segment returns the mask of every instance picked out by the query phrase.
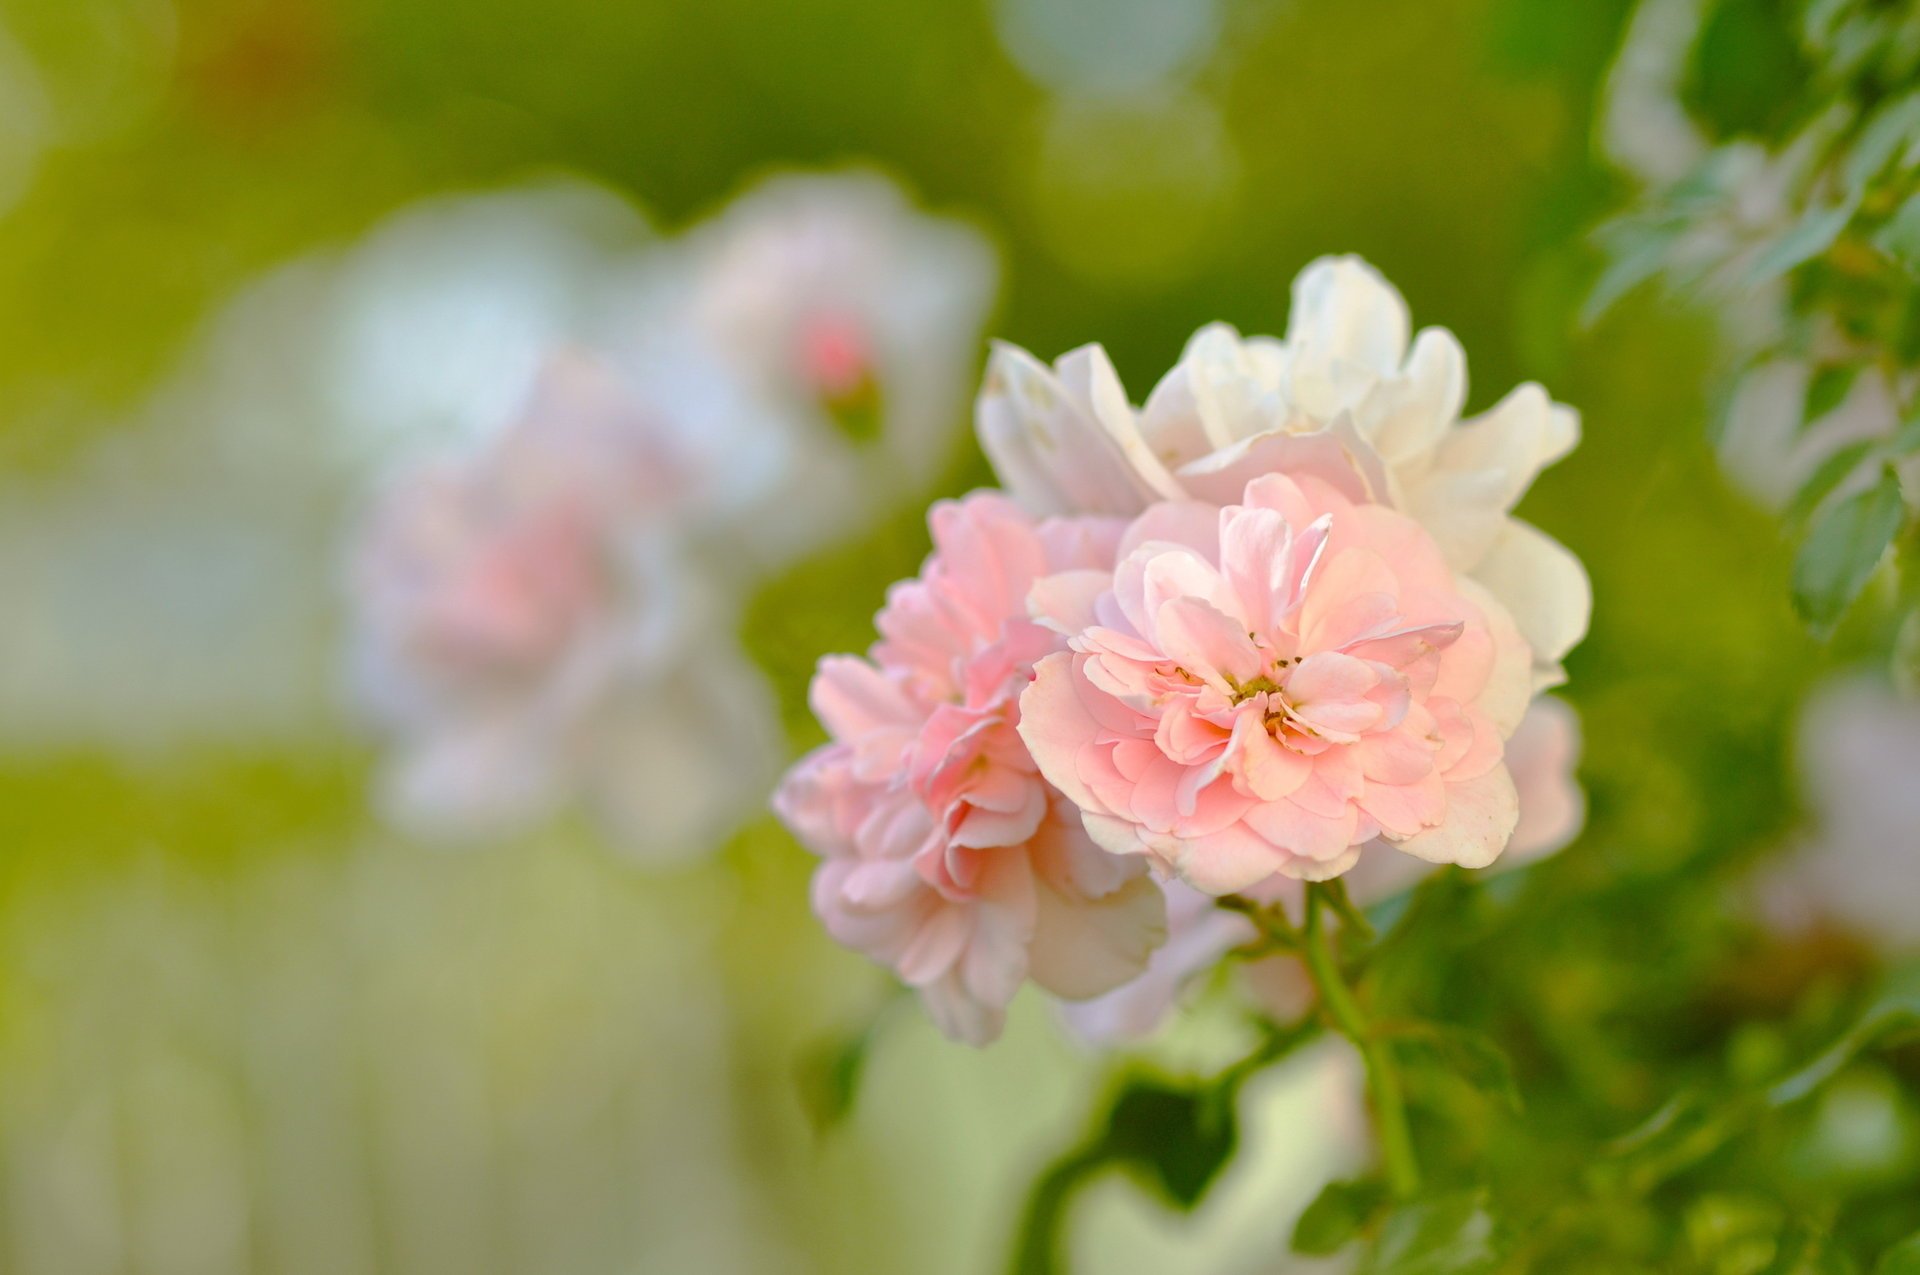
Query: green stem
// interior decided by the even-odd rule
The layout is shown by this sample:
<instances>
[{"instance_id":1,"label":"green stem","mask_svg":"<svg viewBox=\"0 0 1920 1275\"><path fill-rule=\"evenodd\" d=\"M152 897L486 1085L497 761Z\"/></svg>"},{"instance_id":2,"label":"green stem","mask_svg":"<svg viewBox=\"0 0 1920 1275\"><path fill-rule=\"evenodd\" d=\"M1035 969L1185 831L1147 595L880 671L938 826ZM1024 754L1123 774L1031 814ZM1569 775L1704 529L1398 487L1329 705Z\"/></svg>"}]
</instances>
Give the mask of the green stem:
<instances>
[{"instance_id":1,"label":"green stem","mask_svg":"<svg viewBox=\"0 0 1920 1275\"><path fill-rule=\"evenodd\" d=\"M1398 1199L1413 1198L1419 1191L1419 1172L1409 1129L1399 1074L1387 1044L1373 1033L1359 1004L1343 977L1324 922L1325 886L1310 882L1306 889L1304 949L1305 962L1323 1006L1336 1029L1354 1043L1365 1063L1389 1187Z\"/></svg>"},{"instance_id":2,"label":"green stem","mask_svg":"<svg viewBox=\"0 0 1920 1275\"><path fill-rule=\"evenodd\" d=\"M1098 1147L1091 1144L1069 1153L1052 1165L1034 1187L1021 1222L1010 1267L1011 1275L1055 1275L1068 1269L1066 1257L1066 1223L1070 1205L1079 1188L1105 1163Z\"/></svg>"}]
</instances>

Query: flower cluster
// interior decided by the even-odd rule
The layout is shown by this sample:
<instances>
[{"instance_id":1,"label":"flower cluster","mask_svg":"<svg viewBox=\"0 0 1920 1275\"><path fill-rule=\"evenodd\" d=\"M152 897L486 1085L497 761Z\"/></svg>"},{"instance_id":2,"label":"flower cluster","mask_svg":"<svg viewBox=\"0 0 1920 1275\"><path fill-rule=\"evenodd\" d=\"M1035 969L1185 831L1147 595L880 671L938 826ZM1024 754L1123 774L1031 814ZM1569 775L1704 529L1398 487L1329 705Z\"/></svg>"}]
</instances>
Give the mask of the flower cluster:
<instances>
[{"instance_id":1,"label":"flower cluster","mask_svg":"<svg viewBox=\"0 0 1920 1275\"><path fill-rule=\"evenodd\" d=\"M1299 276L1286 338L1243 338L1223 325L1205 328L1139 409L1097 345L1074 351L1049 368L1011 346L995 350L978 406L979 436L1006 488L933 511L935 550L922 575L890 594L870 660L829 657L814 682L814 707L833 739L791 773L775 804L822 859L814 901L835 938L896 969L951 1036L989 1039L1025 975L1068 1000L1111 994L1136 979L1172 989L1235 933L1194 900L1245 892L1261 898L1391 860L1486 867L1506 851L1526 818L1514 771L1538 769L1514 742L1537 692L1562 680L1561 658L1585 633L1591 595L1578 559L1511 512L1537 472L1574 446L1577 418L1534 385L1519 387L1484 415L1464 421L1465 360L1450 334L1431 328L1411 339L1405 301L1360 260L1320 260ZM1561 777L1538 784L1543 843L1564 840L1579 818ZM1172 904L1176 961L1147 968ZM1566 734L1536 746L1570 767Z\"/></svg>"},{"instance_id":2,"label":"flower cluster","mask_svg":"<svg viewBox=\"0 0 1920 1275\"><path fill-rule=\"evenodd\" d=\"M994 273L991 254L971 230L917 213L893 187L873 176L776 178L680 238L647 247L619 276L610 318L582 349L556 348L508 423L392 477L361 530L350 569L355 687L367 712L396 746L383 782L389 814L427 835L506 832L575 800L586 805L621 844L655 859L713 844L765 790L776 754L770 696L754 666L724 637L750 572L849 528L873 468L925 475L959 417Z\"/></svg>"}]
</instances>

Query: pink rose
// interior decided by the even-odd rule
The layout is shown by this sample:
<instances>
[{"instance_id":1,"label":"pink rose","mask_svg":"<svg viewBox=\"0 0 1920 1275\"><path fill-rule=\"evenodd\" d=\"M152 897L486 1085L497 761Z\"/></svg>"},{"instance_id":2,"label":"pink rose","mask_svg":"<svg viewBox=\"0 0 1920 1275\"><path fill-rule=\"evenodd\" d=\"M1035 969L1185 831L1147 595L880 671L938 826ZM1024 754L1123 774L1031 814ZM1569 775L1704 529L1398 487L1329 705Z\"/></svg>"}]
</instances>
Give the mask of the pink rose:
<instances>
[{"instance_id":1,"label":"pink rose","mask_svg":"<svg viewBox=\"0 0 1920 1275\"><path fill-rule=\"evenodd\" d=\"M1094 1044L1111 1044L1140 1039L1152 1034L1166 1019L1189 984L1220 961L1233 948L1253 941L1258 933L1246 916L1218 908L1215 899L1176 880L1166 883L1168 940L1152 954L1147 971L1126 985L1095 999L1062 1006L1062 1016L1072 1033ZM1551 855L1572 841L1585 822L1585 798L1574 774L1580 751L1579 718L1564 701L1547 695L1534 700L1508 745L1509 762L1518 793L1519 817L1511 842L1494 869L1520 866ZM1364 908L1411 887L1434 866L1377 845L1364 854L1345 880L1354 900ZM1292 1018L1310 1002L1311 988L1296 958L1279 956L1246 965L1245 974L1255 1000L1280 1019ZM1295 918L1300 917L1300 885L1290 879L1276 878L1251 892L1260 902L1284 904Z\"/></svg>"},{"instance_id":2,"label":"pink rose","mask_svg":"<svg viewBox=\"0 0 1920 1275\"><path fill-rule=\"evenodd\" d=\"M379 499L354 546L349 583L354 622L352 656L358 698L393 746L381 778L382 804L396 822L427 837L463 839L511 834L577 799L628 849L655 861L682 857L711 844L735 824L773 770L768 691L741 653L713 637L717 610L681 559L681 533L724 494L714 458L702 456L675 403L634 397L613 369L580 356L555 356L521 417L482 447L398 475Z\"/></svg>"},{"instance_id":3,"label":"pink rose","mask_svg":"<svg viewBox=\"0 0 1920 1275\"><path fill-rule=\"evenodd\" d=\"M836 940L890 966L916 990L943 1033L978 1045L998 1036L1009 1001L1028 977L1059 996L1084 999L1138 976L1163 930L1163 898L1140 864L1107 856L1086 837L1071 806L1042 777L1019 736L1020 698L1038 658L1064 649L1061 637L1027 618L1027 596L1035 581L1060 571L1109 570L1119 523L1100 519L1033 520L997 493L937 504L929 516L936 548L919 578L894 586L877 622L881 634L868 659L832 656L823 661L810 692L815 711L834 739L796 765L775 796L776 810L823 860L813 885L813 905Z\"/></svg>"},{"instance_id":4,"label":"pink rose","mask_svg":"<svg viewBox=\"0 0 1920 1275\"><path fill-rule=\"evenodd\" d=\"M1239 506L1173 502L1153 506L1126 528L1115 572L1065 571L1040 582L1032 595L1037 614L1070 638L1069 649L1042 658L1021 701L1021 732L1043 776L1080 807L1089 836L1110 853L1147 856L1206 894L1240 891L1276 875L1318 880L1342 874L1376 840L1430 862L1485 866L1503 851L1519 818L1515 788L1504 762L1504 739L1515 730L1531 696L1531 652L1503 608L1481 586L1452 572L1431 536L1404 514L1361 503L1318 479L1267 475L1249 483Z\"/></svg>"}]
</instances>

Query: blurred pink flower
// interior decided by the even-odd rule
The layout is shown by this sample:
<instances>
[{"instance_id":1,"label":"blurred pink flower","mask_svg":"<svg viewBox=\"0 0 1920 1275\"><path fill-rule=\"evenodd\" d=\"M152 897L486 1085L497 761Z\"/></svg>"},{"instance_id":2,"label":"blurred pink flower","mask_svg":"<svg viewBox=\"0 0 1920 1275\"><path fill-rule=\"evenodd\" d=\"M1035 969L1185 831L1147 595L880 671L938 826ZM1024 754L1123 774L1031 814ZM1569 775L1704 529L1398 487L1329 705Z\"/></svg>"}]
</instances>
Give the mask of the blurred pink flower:
<instances>
[{"instance_id":1,"label":"blurred pink flower","mask_svg":"<svg viewBox=\"0 0 1920 1275\"><path fill-rule=\"evenodd\" d=\"M1020 693L1031 680L1033 661L1063 645L1059 636L1026 618L1032 583L1056 571L1109 570L1119 523L1095 518L1036 522L999 494L979 493L959 502L941 502L930 513L935 549L920 577L891 589L870 659L831 657L822 662L810 698L834 740L798 763L775 795L776 810L824 861L814 877L814 905L834 939L894 968L918 992L942 1032L977 1045L998 1036L1007 1004L1027 977L1064 998L1095 996L1139 974L1162 931L1162 897L1141 864L1106 856L1086 838L1073 811L1040 776L1018 734Z\"/></svg>"},{"instance_id":2,"label":"blurred pink flower","mask_svg":"<svg viewBox=\"0 0 1920 1275\"><path fill-rule=\"evenodd\" d=\"M982 330L994 296L999 269L985 237L960 221L926 214L889 180L870 172L777 176L749 190L685 238L678 267L686 305L674 314L782 419L792 441L778 500L746 532L760 532L766 553L786 552L840 533L902 490L928 478L952 453L977 369Z\"/></svg>"},{"instance_id":3,"label":"blurred pink flower","mask_svg":"<svg viewBox=\"0 0 1920 1275\"><path fill-rule=\"evenodd\" d=\"M1216 899L1176 880L1165 882L1168 936L1138 979L1093 1000L1061 1005L1061 1015L1071 1030L1087 1042L1106 1045L1145 1038L1162 1025L1189 983L1216 965L1231 949L1256 938L1254 926L1244 916L1218 908ZM1565 702L1552 697L1536 698L1507 746L1508 765L1516 785L1520 816L1511 842L1492 870L1516 867L1550 855L1571 842L1585 822L1585 798L1574 776L1580 749L1578 718ZM1345 880L1354 900L1365 908L1413 885L1434 866L1378 846L1367 849ZM1301 1012L1310 999L1304 973L1292 957L1273 957L1245 967L1255 999L1282 1019ZM1261 902L1282 904L1299 917L1301 886L1289 878L1274 878L1250 892Z\"/></svg>"},{"instance_id":4,"label":"blurred pink flower","mask_svg":"<svg viewBox=\"0 0 1920 1275\"><path fill-rule=\"evenodd\" d=\"M751 802L749 788L769 770L768 705L756 674L707 632L697 589L679 563L675 533L717 489L705 460L606 367L570 355L552 362L527 410L508 431L477 452L407 472L385 494L364 531L352 564L357 689L369 712L392 736L397 750L385 782L387 809L399 822L427 833L467 835L508 832L577 793L611 821L623 841L653 855L699 849ZM696 717L683 722L692 685L701 686Z\"/></svg>"},{"instance_id":5,"label":"blurred pink flower","mask_svg":"<svg viewBox=\"0 0 1920 1275\"><path fill-rule=\"evenodd\" d=\"M1564 680L1558 662L1586 632L1592 599L1584 568L1565 548L1510 513L1540 470L1568 453L1578 439L1578 416L1533 384L1519 386L1480 417L1459 419L1467 388L1464 353L1446 329L1428 328L1411 337L1409 308L1392 285L1357 257L1331 257L1313 262L1295 281L1286 339L1242 336L1227 324L1208 325L1193 336L1180 360L1136 411L1102 347L1090 345L1068 353L1050 369L1016 347L997 346L976 408L979 438L1008 491L1034 512L1136 514L1156 499L1233 503L1249 479L1264 473L1316 474L1364 499L1393 506L1421 524L1436 542L1450 567L1483 585L1510 612L1532 651L1540 688Z\"/></svg>"},{"instance_id":6,"label":"blurred pink flower","mask_svg":"<svg viewBox=\"0 0 1920 1275\"><path fill-rule=\"evenodd\" d=\"M1518 819L1517 796L1502 753L1531 696L1530 653L1506 611L1472 580L1454 576L1431 537L1403 514L1354 500L1319 479L1267 475L1247 484L1243 503L1222 508L1183 501L1156 505L1127 527L1115 572L1063 572L1040 582L1032 596L1036 613L1070 638L1070 649L1042 659L1022 700L1021 731L1043 775L1080 807L1088 834L1115 855L1143 854L1207 894L1240 891L1276 875L1317 880L1345 873L1375 839L1423 860L1485 867L1505 849Z\"/></svg>"}]
</instances>

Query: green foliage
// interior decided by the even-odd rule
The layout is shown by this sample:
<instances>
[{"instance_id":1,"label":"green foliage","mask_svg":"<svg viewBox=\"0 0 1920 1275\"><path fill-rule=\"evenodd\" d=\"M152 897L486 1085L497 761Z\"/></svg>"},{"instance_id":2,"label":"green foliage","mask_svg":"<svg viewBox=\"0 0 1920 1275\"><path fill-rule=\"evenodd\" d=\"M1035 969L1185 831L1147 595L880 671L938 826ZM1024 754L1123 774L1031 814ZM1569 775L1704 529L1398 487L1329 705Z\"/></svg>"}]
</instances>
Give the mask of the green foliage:
<instances>
[{"instance_id":1,"label":"green foliage","mask_svg":"<svg viewBox=\"0 0 1920 1275\"><path fill-rule=\"evenodd\" d=\"M1709 0L1677 100L1708 145L1689 174L1655 187L1597 235L1608 261L1589 298L1589 315L1598 315L1640 284L1656 278L1738 315L1726 332L1737 343L1730 382L1738 383L1756 363L1787 360L1811 365L1802 419L1814 425L1846 401L1857 380L1869 374L1895 403L1879 430L1884 440L1911 404L1903 401L1920 359L1920 8L1868 0ZM1892 530L1882 488L1813 522L1794 574L1795 604L1814 632L1828 634L1855 600ZM1793 524L1807 518L1869 453L1855 443L1803 476L1789 511ZM1715 412L1707 428L1717 445L1726 437L1726 417ZM1715 396L1730 403L1731 386Z\"/></svg>"},{"instance_id":2,"label":"green foliage","mask_svg":"<svg viewBox=\"0 0 1920 1275\"><path fill-rule=\"evenodd\" d=\"M1121 1089L1108 1115L1104 1151L1109 1161L1138 1168L1171 1205L1187 1211L1194 1207L1231 1158L1238 1144L1238 1127L1232 1104L1238 1086L1199 1086L1136 1076Z\"/></svg>"},{"instance_id":3,"label":"green foliage","mask_svg":"<svg viewBox=\"0 0 1920 1275\"><path fill-rule=\"evenodd\" d=\"M1292 1249L1306 1255L1326 1255L1336 1252L1358 1237L1362 1229L1388 1203L1389 1193L1384 1183L1370 1178L1354 1181L1335 1181L1329 1183L1301 1214L1292 1235Z\"/></svg>"},{"instance_id":4,"label":"green foliage","mask_svg":"<svg viewBox=\"0 0 1920 1275\"><path fill-rule=\"evenodd\" d=\"M1882 1255L1874 1268L1874 1275L1920 1275L1920 1233L1916 1233L1890 1248Z\"/></svg>"},{"instance_id":5,"label":"green foliage","mask_svg":"<svg viewBox=\"0 0 1920 1275\"><path fill-rule=\"evenodd\" d=\"M1469 1275L1494 1269L1501 1258L1495 1243L1495 1225L1483 1190L1436 1197L1395 1212L1388 1220L1375 1249L1358 1269L1361 1275Z\"/></svg>"},{"instance_id":6,"label":"green foliage","mask_svg":"<svg viewBox=\"0 0 1920 1275\"><path fill-rule=\"evenodd\" d=\"M1897 476L1889 467L1873 485L1841 501L1815 520L1794 564L1793 593L1796 609L1818 633L1830 632L1841 616L1864 589L1908 515Z\"/></svg>"}]
</instances>

